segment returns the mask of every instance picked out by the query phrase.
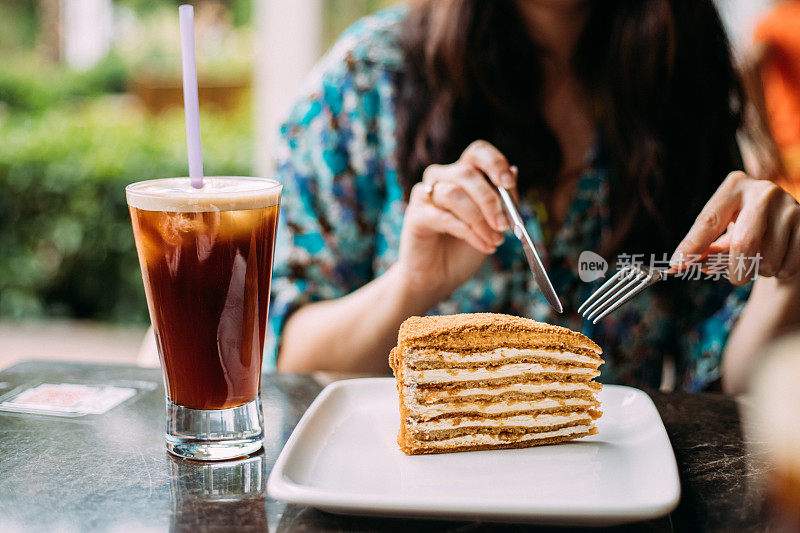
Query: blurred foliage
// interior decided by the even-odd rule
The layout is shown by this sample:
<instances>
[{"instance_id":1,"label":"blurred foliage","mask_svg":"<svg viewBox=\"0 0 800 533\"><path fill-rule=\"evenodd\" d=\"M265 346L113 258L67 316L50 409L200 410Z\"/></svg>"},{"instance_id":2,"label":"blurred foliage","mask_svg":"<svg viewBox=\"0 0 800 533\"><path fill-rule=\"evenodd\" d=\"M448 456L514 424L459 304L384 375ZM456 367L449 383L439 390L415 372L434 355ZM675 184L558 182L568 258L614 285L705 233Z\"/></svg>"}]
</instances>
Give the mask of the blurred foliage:
<instances>
[{"instance_id":1,"label":"blurred foliage","mask_svg":"<svg viewBox=\"0 0 800 533\"><path fill-rule=\"evenodd\" d=\"M8 50L20 47L32 47L35 41L38 21L36 11L37 3L33 0L0 0L0 36L0 50Z\"/></svg>"},{"instance_id":2,"label":"blurred foliage","mask_svg":"<svg viewBox=\"0 0 800 533\"><path fill-rule=\"evenodd\" d=\"M142 79L180 80L177 6L184 0L114 0L119 24L113 45L114 52L88 71L76 72L44 61L36 52L39 1L33 0L0 0L0 265L0 318L70 317L145 324L148 316L124 192L126 184L152 177L186 175L185 131L181 108L154 117L146 114L126 90ZM249 77L252 61L253 0L196 0L198 67L202 80L238 80ZM251 175L252 142L250 108L228 113L205 109L202 115L204 168L208 175ZM324 0L324 42L329 44L355 20L394 1L390 0ZM228 10L215 22L216 5Z\"/></svg>"},{"instance_id":3,"label":"blurred foliage","mask_svg":"<svg viewBox=\"0 0 800 533\"><path fill-rule=\"evenodd\" d=\"M129 7L139 14L146 14L153 11L158 10L165 6L168 6L176 8L183 4L194 4L198 3L187 0L115 0L115 3L121 5Z\"/></svg>"},{"instance_id":4,"label":"blurred foliage","mask_svg":"<svg viewBox=\"0 0 800 533\"><path fill-rule=\"evenodd\" d=\"M220 5L231 13L236 25L243 25L251 23L252 11L252 7L255 0L147 0L114 0L118 4L126 6L141 14L146 14L160 9L164 6L168 6L174 8L184 4L192 4L197 7L204 3L215 3Z\"/></svg>"},{"instance_id":5,"label":"blurred foliage","mask_svg":"<svg viewBox=\"0 0 800 533\"><path fill-rule=\"evenodd\" d=\"M45 60L36 46L39 2L32 0L0 0L0 318L72 317L133 323L147 323L147 311L124 192L125 185L145 178L187 175L184 122L181 108L150 117L132 95L126 93L139 79L156 77L179 87L180 75L177 5L182 1L116 0L119 26L111 55L82 73ZM251 0L198 1L198 17L198 65L202 80L241 80L243 72L249 76L251 49L249 29L230 26L247 25L252 17ZM252 173L251 113L248 107L227 113L207 106L202 115L204 168L207 174L247 175ZM228 11L215 11L215 4Z\"/></svg>"},{"instance_id":6,"label":"blurred foliage","mask_svg":"<svg viewBox=\"0 0 800 533\"><path fill-rule=\"evenodd\" d=\"M147 311L124 192L126 184L149 177L187 175L183 116L180 109L154 118L146 116L126 97L113 97L50 109L38 115L8 114L0 123L0 294L0 316L18 318L49 316L88 318L120 322L147 323ZM207 174L248 175L251 171L251 141L248 110L242 110L234 116L202 115L204 166Z\"/></svg>"},{"instance_id":7,"label":"blurred foliage","mask_svg":"<svg viewBox=\"0 0 800 533\"><path fill-rule=\"evenodd\" d=\"M360 18L388 6L398 3L398 0L325 0L323 6L324 10L323 23L323 47L326 49L332 45L343 31Z\"/></svg>"},{"instance_id":8,"label":"blurred foliage","mask_svg":"<svg viewBox=\"0 0 800 533\"><path fill-rule=\"evenodd\" d=\"M114 49L128 67L134 78L166 81L180 79L181 66L178 10L171 6L169 1L162 0L149 3L150 7L132 17L121 16L129 21L115 38ZM233 80L245 80L250 78L252 67L252 30L247 26L237 26L238 19L245 19L249 16L244 8L237 8L239 1L224 4L224 10L216 9L213 4L200 2L195 14L195 38L198 75L202 83L223 83Z\"/></svg>"},{"instance_id":9,"label":"blurred foliage","mask_svg":"<svg viewBox=\"0 0 800 533\"><path fill-rule=\"evenodd\" d=\"M78 99L125 91L129 70L117 54L110 54L103 60L89 70L78 72L44 62L31 54L23 54L15 57L5 56L0 71L0 101L14 112L23 112L38 113L57 105L68 104Z\"/></svg>"},{"instance_id":10,"label":"blurred foliage","mask_svg":"<svg viewBox=\"0 0 800 533\"><path fill-rule=\"evenodd\" d=\"M233 24L238 27L248 25L252 23L254 7L254 0L232 0L230 4L230 8Z\"/></svg>"}]
</instances>

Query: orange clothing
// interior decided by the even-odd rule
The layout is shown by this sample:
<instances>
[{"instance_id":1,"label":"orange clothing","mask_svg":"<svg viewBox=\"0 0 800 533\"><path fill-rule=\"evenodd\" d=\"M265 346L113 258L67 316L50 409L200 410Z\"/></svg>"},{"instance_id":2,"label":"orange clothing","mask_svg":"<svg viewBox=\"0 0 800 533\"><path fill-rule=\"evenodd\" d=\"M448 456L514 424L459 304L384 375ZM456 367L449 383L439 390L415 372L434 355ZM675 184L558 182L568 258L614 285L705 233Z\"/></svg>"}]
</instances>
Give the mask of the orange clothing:
<instances>
[{"instance_id":1,"label":"orange clothing","mask_svg":"<svg viewBox=\"0 0 800 533\"><path fill-rule=\"evenodd\" d=\"M767 49L761 68L761 73L767 117L772 137L781 155L786 172L780 184L796 197L800 199L800 0L783 0L777 3L757 27L754 36L755 43L764 45Z\"/></svg>"}]
</instances>

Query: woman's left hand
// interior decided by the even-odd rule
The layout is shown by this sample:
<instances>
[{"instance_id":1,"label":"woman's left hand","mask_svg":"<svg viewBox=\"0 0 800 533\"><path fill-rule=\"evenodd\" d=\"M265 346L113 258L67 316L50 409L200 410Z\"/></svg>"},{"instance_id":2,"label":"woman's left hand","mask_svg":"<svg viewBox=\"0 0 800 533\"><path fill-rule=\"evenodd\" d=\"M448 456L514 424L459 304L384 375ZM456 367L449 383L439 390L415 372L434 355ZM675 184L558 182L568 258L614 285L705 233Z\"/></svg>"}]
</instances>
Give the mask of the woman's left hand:
<instances>
[{"instance_id":1,"label":"woman's left hand","mask_svg":"<svg viewBox=\"0 0 800 533\"><path fill-rule=\"evenodd\" d=\"M755 273L763 277L775 277L782 281L792 278L800 279L800 224L800 204L771 181L755 179L740 171L730 173L702 210L695 222L673 255L671 263L674 267L700 257L711 247L717 250L729 249L730 255L728 268L730 281L736 285L744 285L752 279Z\"/></svg>"}]
</instances>

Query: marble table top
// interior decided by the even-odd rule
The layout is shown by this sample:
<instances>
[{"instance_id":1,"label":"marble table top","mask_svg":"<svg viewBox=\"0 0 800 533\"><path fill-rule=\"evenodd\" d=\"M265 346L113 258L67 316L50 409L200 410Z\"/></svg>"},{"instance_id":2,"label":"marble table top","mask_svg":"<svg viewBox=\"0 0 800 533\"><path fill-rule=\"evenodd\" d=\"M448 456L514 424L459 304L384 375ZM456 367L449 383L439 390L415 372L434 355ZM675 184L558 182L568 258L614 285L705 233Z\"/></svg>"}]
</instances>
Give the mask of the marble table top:
<instances>
[{"instance_id":1,"label":"marble table top","mask_svg":"<svg viewBox=\"0 0 800 533\"><path fill-rule=\"evenodd\" d=\"M321 379L306 375L268 374L262 379L262 397L266 430L264 452L236 462L206 464L176 459L166 453L163 438L164 394L160 371L127 366L37 361L20 363L0 372L0 397L26 384L61 383L107 384L137 388L139 394L104 414L73 418L0 412L0 531L193 531L438 531L461 532L551 530L525 525L342 516L276 501L266 494L266 480L279 452L308 405L322 388ZM758 531L765 527L757 484L758 468L753 465L743 438L737 401L719 394L650 393L667 428L679 465L683 496L676 512L657 520L597 531Z\"/></svg>"}]
</instances>

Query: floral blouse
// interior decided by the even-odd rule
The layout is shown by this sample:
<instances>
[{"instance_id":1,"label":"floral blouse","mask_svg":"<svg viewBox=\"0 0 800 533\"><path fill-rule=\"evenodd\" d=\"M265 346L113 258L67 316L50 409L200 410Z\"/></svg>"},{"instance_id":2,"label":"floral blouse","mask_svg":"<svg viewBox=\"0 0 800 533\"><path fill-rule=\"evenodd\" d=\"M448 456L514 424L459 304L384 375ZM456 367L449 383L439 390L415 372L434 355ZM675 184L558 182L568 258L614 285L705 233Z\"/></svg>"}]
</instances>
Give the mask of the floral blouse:
<instances>
[{"instance_id":1,"label":"floral blouse","mask_svg":"<svg viewBox=\"0 0 800 533\"><path fill-rule=\"evenodd\" d=\"M397 83L403 64L397 30L406 10L391 7L360 21L346 31L316 68L281 129L277 153L277 173L284 186L273 283L266 363L274 366L281 331L289 314L304 304L346 296L386 271L397 259L405 204L394 161ZM748 295L747 289L734 289L727 281L669 281L676 292L671 310L650 289L595 325L580 318L576 309L602 282L583 283L578 276L578 257L583 250L596 250L609 228L609 172L597 156L580 179L562 227L547 240L544 233L546 210L531 197L521 199L520 211L564 306L564 315L553 312L534 282L519 242L511 233L475 276L430 312L440 314L475 312L500 312L528 317L582 331L605 350L600 381L654 387L660 386L665 357L674 362L678 388L699 391L719 377L721 356L727 337Z\"/></svg>"}]
</instances>

